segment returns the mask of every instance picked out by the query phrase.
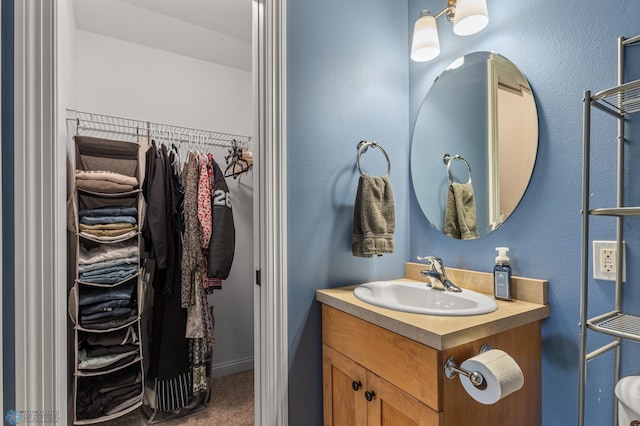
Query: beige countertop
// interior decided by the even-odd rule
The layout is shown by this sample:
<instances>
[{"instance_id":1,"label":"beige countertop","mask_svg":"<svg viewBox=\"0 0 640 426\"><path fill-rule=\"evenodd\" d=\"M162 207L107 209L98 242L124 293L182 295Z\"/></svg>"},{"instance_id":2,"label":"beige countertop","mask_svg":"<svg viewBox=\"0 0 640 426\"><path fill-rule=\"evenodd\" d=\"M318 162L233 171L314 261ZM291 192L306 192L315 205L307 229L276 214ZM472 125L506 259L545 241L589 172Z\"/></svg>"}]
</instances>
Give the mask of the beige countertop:
<instances>
[{"instance_id":1,"label":"beige countertop","mask_svg":"<svg viewBox=\"0 0 640 426\"><path fill-rule=\"evenodd\" d=\"M354 286L317 290L316 299L322 303L426 345L438 350L444 350L523 325L550 317L550 307L547 303L547 281L513 276L512 283L514 297L520 294L520 299L531 300L496 301L498 309L492 313L470 316L434 316L401 312L371 305L356 298L353 293ZM457 286L492 295L492 274L451 268L447 268L447 275ZM407 263L406 272L407 278L400 278L399 281L423 281L414 278L419 277L419 270L423 265Z\"/></svg>"}]
</instances>

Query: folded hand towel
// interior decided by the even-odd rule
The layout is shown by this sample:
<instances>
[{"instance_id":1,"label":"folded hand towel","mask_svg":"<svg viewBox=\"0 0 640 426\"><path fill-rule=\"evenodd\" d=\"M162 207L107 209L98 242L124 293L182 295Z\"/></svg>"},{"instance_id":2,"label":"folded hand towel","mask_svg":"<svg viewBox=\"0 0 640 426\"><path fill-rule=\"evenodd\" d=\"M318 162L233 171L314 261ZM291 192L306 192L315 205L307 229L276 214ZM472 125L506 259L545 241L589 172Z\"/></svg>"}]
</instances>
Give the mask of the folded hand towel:
<instances>
[{"instance_id":1,"label":"folded hand towel","mask_svg":"<svg viewBox=\"0 0 640 426\"><path fill-rule=\"evenodd\" d=\"M393 191L388 177L373 177L363 173L359 180L354 209L352 253L355 256L368 258L377 255L394 252L395 245L393 235L395 228L395 205Z\"/></svg>"},{"instance_id":2,"label":"folded hand towel","mask_svg":"<svg viewBox=\"0 0 640 426\"><path fill-rule=\"evenodd\" d=\"M471 183L452 183L449 187L446 206L444 229L444 234L452 238L466 240L474 239L479 237L477 226L476 210L473 187Z\"/></svg>"}]
</instances>

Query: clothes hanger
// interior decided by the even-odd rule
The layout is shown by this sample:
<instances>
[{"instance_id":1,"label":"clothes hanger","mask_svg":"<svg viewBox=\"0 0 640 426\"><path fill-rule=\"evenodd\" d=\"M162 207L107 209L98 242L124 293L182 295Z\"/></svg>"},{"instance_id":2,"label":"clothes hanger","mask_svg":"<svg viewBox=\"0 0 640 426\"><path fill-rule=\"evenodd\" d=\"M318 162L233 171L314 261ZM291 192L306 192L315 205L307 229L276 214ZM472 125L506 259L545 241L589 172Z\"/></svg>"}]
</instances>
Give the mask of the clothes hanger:
<instances>
[{"instance_id":1,"label":"clothes hanger","mask_svg":"<svg viewBox=\"0 0 640 426\"><path fill-rule=\"evenodd\" d=\"M176 132L172 132L174 133L174 140L172 140L171 145L171 150L174 152L175 160L172 165L177 171L181 163L180 148L180 142L179 135L178 133L176 138Z\"/></svg>"},{"instance_id":2,"label":"clothes hanger","mask_svg":"<svg viewBox=\"0 0 640 426\"><path fill-rule=\"evenodd\" d=\"M161 131L163 135L163 145L167 147L168 154L170 155L171 161L170 167L177 173L179 171L180 159L180 153L178 148L175 143L175 132L170 130L166 130L162 129Z\"/></svg>"},{"instance_id":3,"label":"clothes hanger","mask_svg":"<svg viewBox=\"0 0 640 426\"><path fill-rule=\"evenodd\" d=\"M232 148L228 150L229 154L225 158L227 165L224 173L225 177L232 177L235 179L240 175L248 171L252 166L244 157L244 153L242 148L238 146L238 142L234 139Z\"/></svg>"},{"instance_id":4,"label":"clothes hanger","mask_svg":"<svg viewBox=\"0 0 640 426\"><path fill-rule=\"evenodd\" d=\"M201 135L197 134L195 138L194 149L194 153L199 162L200 161L201 147L200 148L201 142Z\"/></svg>"},{"instance_id":5,"label":"clothes hanger","mask_svg":"<svg viewBox=\"0 0 640 426\"><path fill-rule=\"evenodd\" d=\"M206 155L205 152L205 140L206 142L205 135L198 134L198 153L200 158Z\"/></svg>"},{"instance_id":6,"label":"clothes hanger","mask_svg":"<svg viewBox=\"0 0 640 426\"><path fill-rule=\"evenodd\" d=\"M191 146L190 150L194 155L198 162L200 162L202 153L201 148L201 135L196 133L197 134L190 134L190 146Z\"/></svg>"}]
</instances>

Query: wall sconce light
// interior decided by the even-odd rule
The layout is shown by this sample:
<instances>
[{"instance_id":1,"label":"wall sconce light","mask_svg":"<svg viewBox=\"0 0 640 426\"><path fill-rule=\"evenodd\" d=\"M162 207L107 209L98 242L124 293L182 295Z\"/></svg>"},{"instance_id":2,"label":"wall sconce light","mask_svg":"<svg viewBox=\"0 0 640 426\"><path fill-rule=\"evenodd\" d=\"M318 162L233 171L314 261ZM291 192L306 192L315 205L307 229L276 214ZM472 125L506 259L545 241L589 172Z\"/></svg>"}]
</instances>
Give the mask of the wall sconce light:
<instances>
[{"instance_id":1,"label":"wall sconce light","mask_svg":"<svg viewBox=\"0 0 640 426\"><path fill-rule=\"evenodd\" d=\"M446 8L434 16L427 10L423 10L420 17L415 23L412 42L411 59L417 62L423 62L431 60L437 57L440 53L439 39L437 30L436 19L445 14L448 21L453 24L453 30L456 35L465 36L474 34L485 28L489 21L486 0L448 0L448 4Z\"/></svg>"}]
</instances>

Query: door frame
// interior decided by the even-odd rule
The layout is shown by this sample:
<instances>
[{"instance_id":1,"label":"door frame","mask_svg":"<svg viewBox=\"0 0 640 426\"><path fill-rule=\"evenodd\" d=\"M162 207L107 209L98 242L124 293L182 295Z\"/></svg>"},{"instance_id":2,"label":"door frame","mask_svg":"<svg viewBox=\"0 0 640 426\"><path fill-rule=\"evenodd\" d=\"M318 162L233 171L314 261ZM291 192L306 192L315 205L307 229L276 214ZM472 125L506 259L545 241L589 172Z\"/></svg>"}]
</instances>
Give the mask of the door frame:
<instances>
[{"instance_id":1,"label":"door frame","mask_svg":"<svg viewBox=\"0 0 640 426\"><path fill-rule=\"evenodd\" d=\"M57 81L59 74L57 58L57 1L20 0L14 2L14 141L13 169L14 197L13 206L15 229L13 247L2 247L14 253L14 283L2 283L14 286L15 370L13 389L3 389L15 394L15 407L3 407L7 410L30 411L35 418L56 416L60 422L67 418L67 398L66 233L66 147L57 143L59 139Z\"/></svg>"},{"instance_id":2,"label":"door frame","mask_svg":"<svg viewBox=\"0 0 640 426\"><path fill-rule=\"evenodd\" d=\"M63 424L69 413L67 377L66 240L66 137L63 96L59 96L59 89L63 89L64 70L60 70L60 11L66 0L21 0L15 2L15 142L14 162L16 235L13 249L15 253L15 284L15 324L21 328L15 332L15 388L16 406L2 409L54 410ZM254 222L256 226L254 246L257 285L254 294L256 321L254 332L256 363L256 425L288 425L287 252L286 141L286 0L253 0L253 55L256 152L254 192Z\"/></svg>"},{"instance_id":3,"label":"door frame","mask_svg":"<svg viewBox=\"0 0 640 426\"><path fill-rule=\"evenodd\" d=\"M287 242L286 103L286 0L253 0L253 46L254 58L253 62L256 150L254 182L254 256L259 284L256 288L255 307L256 318L255 330L261 330L255 335L256 382L255 397L256 404L255 425L288 425L288 345L287 322Z\"/></svg>"}]
</instances>

